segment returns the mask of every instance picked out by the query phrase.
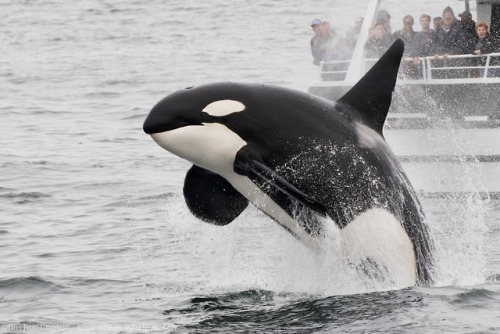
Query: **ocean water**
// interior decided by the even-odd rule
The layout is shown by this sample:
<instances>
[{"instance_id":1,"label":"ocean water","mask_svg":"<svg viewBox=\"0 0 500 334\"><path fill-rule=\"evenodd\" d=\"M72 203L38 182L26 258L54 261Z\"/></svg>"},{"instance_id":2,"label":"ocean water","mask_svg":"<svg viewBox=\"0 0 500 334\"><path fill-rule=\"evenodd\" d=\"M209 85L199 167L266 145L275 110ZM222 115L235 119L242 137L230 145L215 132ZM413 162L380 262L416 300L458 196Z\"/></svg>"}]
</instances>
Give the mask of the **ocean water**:
<instances>
[{"instance_id":1,"label":"ocean water","mask_svg":"<svg viewBox=\"0 0 500 334\"><path fill-rule=\"evenodd\" d=\"M437 250L437 279L435 285L398 289L355 279L337 267L334 252L318 257L313 255L266 216L250 206L234 223L222 228L201 223L188 212L182 196L182 183L189 164L159 148L142 130L142 122L153 105L169 93L187 86L216 81L238 81L268 83L304 90L318 75L309 53L310 21L317 17L329 20L341 34L365 11L365 1L255 1L223 0L149 1L91 0L75 2L58 0L0 1L0 114L0 333L166 333L243 333L256 332L303 333L388 332L399 333L468 332L494 333L500 331L500 200L473 193L460 197L422 198ZM449 2L393 0L384 4L393 16L393 30L405 13L438 15ZM452 2L457 14L464 3Z\"/></svg>"}]
</instances>

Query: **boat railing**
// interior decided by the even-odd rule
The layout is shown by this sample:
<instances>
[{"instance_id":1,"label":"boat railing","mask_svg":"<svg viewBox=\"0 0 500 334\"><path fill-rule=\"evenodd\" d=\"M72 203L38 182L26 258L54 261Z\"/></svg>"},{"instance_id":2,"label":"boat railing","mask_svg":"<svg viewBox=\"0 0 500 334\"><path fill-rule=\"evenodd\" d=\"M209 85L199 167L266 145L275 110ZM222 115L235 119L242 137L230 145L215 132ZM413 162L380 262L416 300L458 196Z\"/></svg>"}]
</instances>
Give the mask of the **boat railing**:
<instances>
[{"instance_id":1,"label":"boat railing","mask_svg":"<svg viewBox=\"0 0 500 334\"><path fill-rule=\"evenodd\" d=\"M421 59L422 73L422 80L428 80L453 78L458 75L458 78L477 78L500 77L500 73L498 69L500 69L500 53L491 53L493 54L477 55L454 55L434 57L430 56Z\"/></svg>"},{"instance_id":2,"label":"boat railing","mask_svg":"<svg viewBox=\"0 0 500 334\"><path fill-rule=\"evenodd\" d=\"M332 61L323 61L320 63L321 77L321 81L341 81L345 80L346 75L348 71L351 60L336 60Z\"/></svg>"},{"instance_id":3,"label":"boat railing","mask_svg":"<svg viewBox=\"0 0 500 334\"><path fill-rule=\"evenodd\" d=\"M413 58L405 57L402 61L399 79L404 80L417 80L423 83L428 83L445 79L469 79L492 78L500 79L500 53L492 53L481 55L452 55L435 57L433 56L418 58L416 62ZM321 77L321 81L344 81L351 61L349 60L336 60L332 61L324 61L320 63ZM378 60L378 58L364 58L362 65L362 73L366 73Z\"/></svg>"}]
</instances>

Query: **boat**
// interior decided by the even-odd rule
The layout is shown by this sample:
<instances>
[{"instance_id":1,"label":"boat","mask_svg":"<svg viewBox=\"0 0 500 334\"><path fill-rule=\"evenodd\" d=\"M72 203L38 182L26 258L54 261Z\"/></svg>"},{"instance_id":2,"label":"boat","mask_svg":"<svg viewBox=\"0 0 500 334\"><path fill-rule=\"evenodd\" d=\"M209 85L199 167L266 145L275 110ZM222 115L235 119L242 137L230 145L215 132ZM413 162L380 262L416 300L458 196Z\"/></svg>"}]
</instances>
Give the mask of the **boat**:
<instances>
[{"instance_id":1,"label":"boat","mask_svg":"<svg viewBox=\"0 0 500 334\"><path fill-rule=\"evenodd\" d=\"M464 66L462 62L443 61L443 58L427 57L421 59L421 74L418 78L406 76L402 69L405 62L411 62L412 59L403 58L390 110L384 129L384 136L403 166L416 190L424 197L430 197L480 195L489 198L496 197L500 198L500 76L494 75L500 69L492 60L496 57L500 60L500 52L482 56L487 60L481 65ZM326 62L321 62L319 80L309 85L309 93L335 101L351 88L377 60L364 57L364 46L368 38L369 28L374 22L381 4L381 0L370 0L360 32L351 59ZM476 0L477 21L484 21L492 29L500 30L500 0ZM450 55L448 59L463 59L480 57L475 55ZM467 75L450 75L454 71L466 71ZM464 0L465 10L470 11L469 0Z\"/></svg>"}]
</instances>

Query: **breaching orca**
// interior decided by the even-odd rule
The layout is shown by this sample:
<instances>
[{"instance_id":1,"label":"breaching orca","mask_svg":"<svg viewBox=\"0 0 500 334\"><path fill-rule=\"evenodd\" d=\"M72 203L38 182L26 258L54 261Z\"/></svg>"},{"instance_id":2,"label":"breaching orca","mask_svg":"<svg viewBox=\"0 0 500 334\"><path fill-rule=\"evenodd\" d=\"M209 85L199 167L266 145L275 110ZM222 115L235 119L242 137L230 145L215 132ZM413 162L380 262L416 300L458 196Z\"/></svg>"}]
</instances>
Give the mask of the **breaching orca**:
<instances>
[{"instance_id":1,"label":"breaching orca","mask_svg":"<svg viewBox=\"0 0 500 334\"><path fill-rule=\"evenodd\" d=\"M269 85L234 83L216 83L187 88L173 93L162 100L151 110L144 123L144 130L162 147L194 164L187 173L184 186L184 197L191 212L204 221L219 225L230 224L251 203L271 217L298 239L313 248L324 233L324 225L329 219L338 225L352 254L361 254L355 265L367 270L384 271L405 271L408 285L428 283L432 280L433 246L419 201L403 170L385 141L382 131L390 105L404 46L403 40L397 40L384 55L354 87L335 103L301 92Z\"/></svg>"}]
</instances>

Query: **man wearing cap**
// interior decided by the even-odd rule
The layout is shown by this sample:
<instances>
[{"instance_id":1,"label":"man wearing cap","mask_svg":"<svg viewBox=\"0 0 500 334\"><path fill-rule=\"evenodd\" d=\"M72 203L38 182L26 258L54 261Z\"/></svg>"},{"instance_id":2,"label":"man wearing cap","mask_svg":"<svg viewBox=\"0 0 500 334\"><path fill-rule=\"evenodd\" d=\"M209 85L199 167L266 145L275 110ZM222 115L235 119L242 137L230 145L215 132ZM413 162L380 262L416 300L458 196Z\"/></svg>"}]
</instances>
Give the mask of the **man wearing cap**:
<instances>
[{"instance_id":1,"label":"man wearing cap","mask_svg":"<svg viewBox=\"0 0 500 334\"><path fill-rule=\"evenodd\" d=\"M477 43L478 38L475 29L475 23L472 19L471 13L467 11L462 12L464 13L458 14L461 19L461 28L458 36L458 40L461 50L460 50L462 54L473 54L475 50L475 46ZM476 59L471 58L461 59L461 65L467 67L471 67L476 65ZM462 71L462 77L472 77L476 76L476 70L470 68Z\"/></svg>"},{"instance_id":2,"label":"man wearing cap","mask_svg":"<svg viewBox=\"0 0 500 334\"><path fill-rule=\"evenodd\" d=\"M470 23L468 22L472 21L472 14L470 12L466 11L465 11L460 14L459 15L460 18L462 23L465 24Z\"/></svg>"},{"instance_id":3,"label":"man wearing cap","mask_svg":"<svg viewBox=\"0 0 500 334\"><path fill-rule=\"evenodd\" d=\"M313 29L314 35L311 39L310 44L312 54L313 58L313 64L315 65L319 65L321 60L322 54L321 47L323 43L323 42L320 31L321 20L317 19L314 19L311 23L311 28Z\"/></svg>"},{"instance_id":4,"label":"man wearing cap","mask_svg":"<svg viewBox=\"0 0 500 334\"><path fill-rule=\"evenodd\" d=\"M471 13L467 11L462 12L464 13L459 14L461 21L460 31L458 35L458 40L460 48L461 48L460 53L465 54L469 54L473 53L475 45L476 45L477 37L475 30L475 23L472 19Z\"/></svg>"}]
</instances>

